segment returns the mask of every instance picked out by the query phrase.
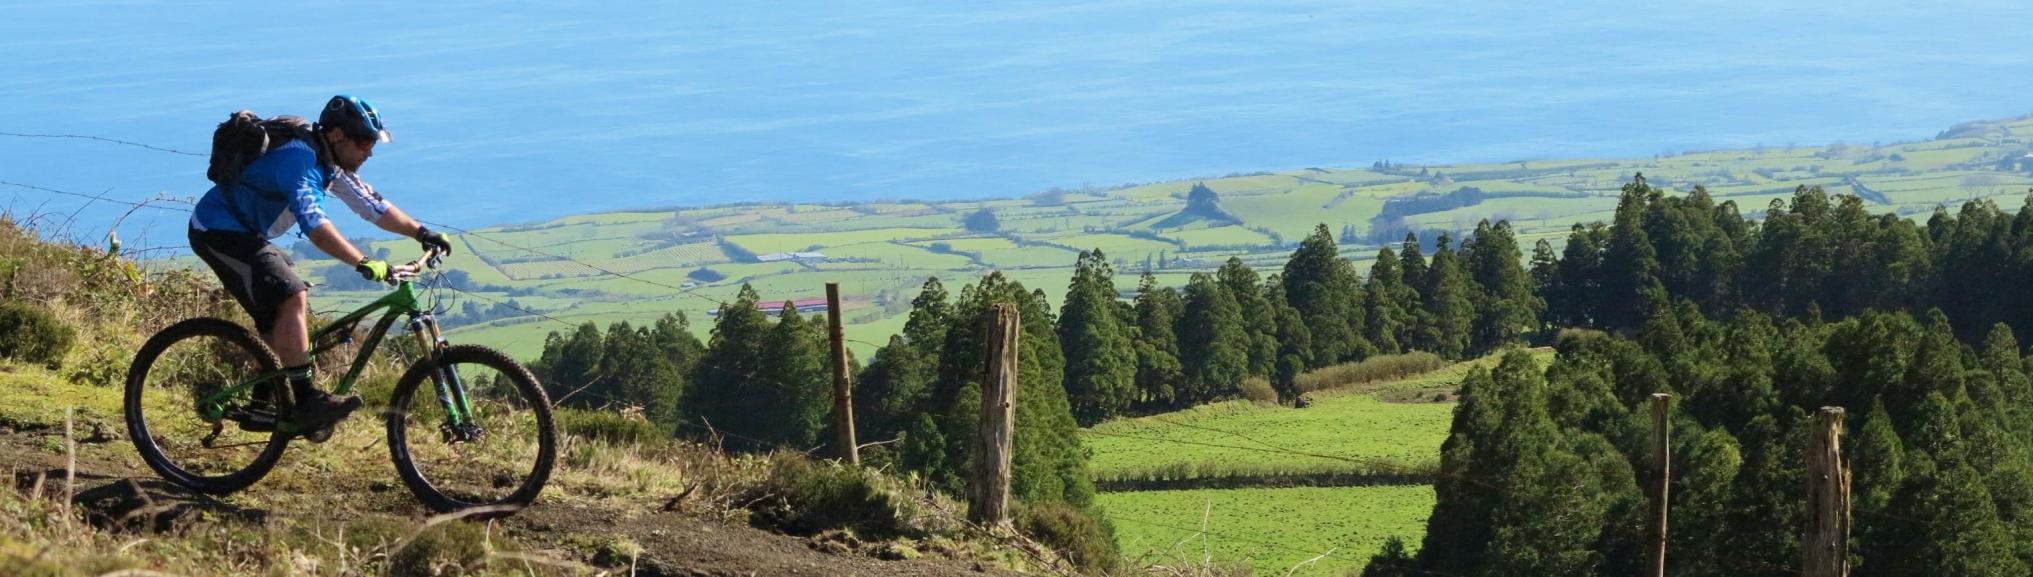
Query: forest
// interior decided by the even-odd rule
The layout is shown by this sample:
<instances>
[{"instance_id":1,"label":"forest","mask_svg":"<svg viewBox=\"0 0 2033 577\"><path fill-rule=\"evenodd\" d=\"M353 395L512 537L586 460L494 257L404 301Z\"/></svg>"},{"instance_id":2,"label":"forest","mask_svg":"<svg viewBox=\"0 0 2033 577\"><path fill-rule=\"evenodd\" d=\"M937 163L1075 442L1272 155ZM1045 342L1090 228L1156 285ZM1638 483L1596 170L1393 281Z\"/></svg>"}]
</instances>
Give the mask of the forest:
<instances>
[{"instance_id":1,"label":"forest","mask_svg":"<svg viewBox=\"0 0 2033 577\"><path fill-rule=\"evenodd\" d=\"M1324 223L1268 276L1235 259L1177 289L1159 285L1147 269L1127 292L1100 250L1081 252L1063 303L1054 311L1044 294L993 272L952 294L936 277L924 282L903 329L854 370L857 436L878 443L866 458L911 471L957 492L964 486L984 364L983 317L995 302L1017 305L1023 323L1014 485L1022 501L1096 513L1078 428L1116 417L1168 411L1241 396L1268 395L1291 403L1305 371L1382 355L1419 350L1458 360L1530 343L1553 344L1559 353L1547 367L1520 353L1463 380L1424 544L1393 544L1371 564L1366 575L1630 575L1642 564L1651 434L1643 403L1653 392L1674 394L1671 568L1675 575L1796 573L1805 487L1802 457L1806 416L1821 405L1845 407L1854 478L1852 557L1859 575L2025 575L2033 563L2033 388L2030 363L2015 337L2032 328L2033 211L2004 212L1988 200L1937 209L1923 224L1894 213L1871 214L1862 199L1809 187L1752 212L1699 188L1672 196L1637 175L1624 185L1612 222L1576 224L1562 249L1542 240L1526 256L1507 221L1382 247L1366 274L1345 258ZM805 318L788 306L773 320L756 309L757 292L746 288L717 315L707 343L694 338L683 315L668 315L647 326L583 324L570 334L551 333L533 368L561 405L634 409L677 434L751 451L821 447L830 401L823 319ZM1097 514L1088 530L1107 531Z\"/></svg>"}]
</instances>

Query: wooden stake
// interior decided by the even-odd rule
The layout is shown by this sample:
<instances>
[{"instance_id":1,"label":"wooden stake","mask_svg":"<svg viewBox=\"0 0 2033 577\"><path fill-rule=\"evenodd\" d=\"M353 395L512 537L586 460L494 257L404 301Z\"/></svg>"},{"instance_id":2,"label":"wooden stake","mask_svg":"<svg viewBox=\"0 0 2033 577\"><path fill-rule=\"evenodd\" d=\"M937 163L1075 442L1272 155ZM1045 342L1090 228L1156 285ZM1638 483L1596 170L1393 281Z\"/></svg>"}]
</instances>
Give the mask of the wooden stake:
<instances>
[{"instance_id":1,"label":"wooden stake","mask_svg":"<svg viewBox=\"0 0 2033 577\"><path fill-rule=\"evenodd\" d=\"M1850 469L1841 452L1844 412L1842 407L1822 407L1815 415L1811 426L1807 459L1807 476L1808 520L1802 540L1803 577L1846 577L1848 572L1847 541L1850 529L1849 503L1851 483Z\"/></svg>"},{"instance_id":2,"label":"wooden stake","mask_svg":"<svg viewBox=\"0 0 2033 577\"><path fill-rule=\"evenodd\" d=\"M72 503L75 494L76 444L74 438L73 416L74 408L66 407L65 432L67 463L65 474L65 489L62 510L66 525L70 525Z\"/></svg>"},{"instance_id":3,"label":"wooden stake","mask_svg":"<svg viewBox=\"0 0 2033 577\"><path fill-rule=\"evenodd\" d=\"M844 335L838 283L828 282L826 286L829 331L831 346L834 397L833 414L833 425L835 432L836 455L848 464L858 466L859 462L852 411L851 390L849 383L848 366L844 344Z\"/></svg>"},{"instance_id":4,"label":"wooden stake","mask_svg":"<svg viewBox=\"0 0 2033 577\"><path fill-rule=\"evenodd\" d=\"M1652 574L1656 577L1664 577L1668 539L1668 512L1671 463L1668 413L1671 395L1659 393L1651 396L1655 457L1657 464L1657 482L1654 495L1654 512L1652 564Z\"/></svg>"},{"instance_id":5,"label":"wooden stake","mask_svg":"<svg viewBox=\"0 0 2033 577\"><path fill-rule=\"evenodd\" d=\"M981 393L981 413L977 457L970 486L970 519L982 525L994 527L1008 523L1008 497L1010 490L1014 411L1014 398L1018 384L1017 374L1020 331L1018 310L1012 305L997 304L992 307L986 333L988 365Z\"/></svg>"}]
</instances>

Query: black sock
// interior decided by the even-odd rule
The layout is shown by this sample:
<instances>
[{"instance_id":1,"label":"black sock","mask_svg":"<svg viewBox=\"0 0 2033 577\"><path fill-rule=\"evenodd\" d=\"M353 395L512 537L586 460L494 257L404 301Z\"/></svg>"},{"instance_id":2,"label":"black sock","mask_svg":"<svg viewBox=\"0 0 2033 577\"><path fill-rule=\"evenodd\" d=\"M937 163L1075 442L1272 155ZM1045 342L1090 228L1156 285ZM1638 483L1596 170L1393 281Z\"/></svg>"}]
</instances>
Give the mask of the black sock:
<instances>
[{"instance_id":1,"label":"black sock","mask_svg":"<svg viewBox=\"0 0 2033 577\"><path fill-rule=\"evenodd\" d=\"M312 397L316 392L312 379L313 365L306 364L294 367L288 367L284 369L291 386L292 391L296 399L300 401Z\"/></svg>"}]
</instances>

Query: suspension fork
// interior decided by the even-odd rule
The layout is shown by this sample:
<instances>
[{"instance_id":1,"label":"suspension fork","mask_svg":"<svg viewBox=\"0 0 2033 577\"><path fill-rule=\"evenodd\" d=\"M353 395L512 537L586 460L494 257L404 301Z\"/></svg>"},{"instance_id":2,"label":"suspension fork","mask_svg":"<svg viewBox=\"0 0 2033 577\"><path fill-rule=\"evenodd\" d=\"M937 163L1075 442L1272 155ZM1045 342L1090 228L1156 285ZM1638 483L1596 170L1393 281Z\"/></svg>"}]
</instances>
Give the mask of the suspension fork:
<instances>
[{"instance_id":1,"label":"suspension fork","mask_svg":"<svg viewBox=\"0 0 2033 577\"><path fill-rule=\"evenodd\" d=\"M471 409L462 382L454 367L440 363L450 344L443 338L433 314L428 313L412 314L407 324L410 331L415 337L426 361L433 364L432 378L437 396L447 415L447 425L456 427L468 424L471 418Z\"/></svg>"}]
</instances>

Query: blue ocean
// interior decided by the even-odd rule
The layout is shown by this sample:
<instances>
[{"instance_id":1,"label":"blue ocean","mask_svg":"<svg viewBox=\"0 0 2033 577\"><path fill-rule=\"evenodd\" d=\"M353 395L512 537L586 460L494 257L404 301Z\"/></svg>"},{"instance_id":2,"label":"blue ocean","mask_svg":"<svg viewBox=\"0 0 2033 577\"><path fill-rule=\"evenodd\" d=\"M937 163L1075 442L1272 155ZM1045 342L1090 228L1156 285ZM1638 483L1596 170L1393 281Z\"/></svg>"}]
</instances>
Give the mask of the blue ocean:
<instances>
[{"instance_id":1,"label":"blue ocean","mask_svg":"<svg viewBox=\"0 0 2033 577\"><path fill-rule=\"evenodd\" d=\"M130 2L81 0L0 4L0 133L100 136L202 154L213 125L235 109L311 115L334 92L364 95L383 111L396 138L378 149L362 174L412 214L462 226L521 222L595 210L771 200L824 201L1011 196L1046 190L1302 167L1649 155L1697 149L1922 140L1957 122L2033 113L2033 34L2020 3L1831 1L1519 2L1310 1L1029 3L915 2L540 2ZM0 136L0 181L123 200L202 193L204 158L90 140ZM79 239L100 237L129 207L1 184L0 198L15 215L78 214L62 232ZM118 225L128 242L180 243L181 216L144 209Z\"/></svg>"}]
</instances>

